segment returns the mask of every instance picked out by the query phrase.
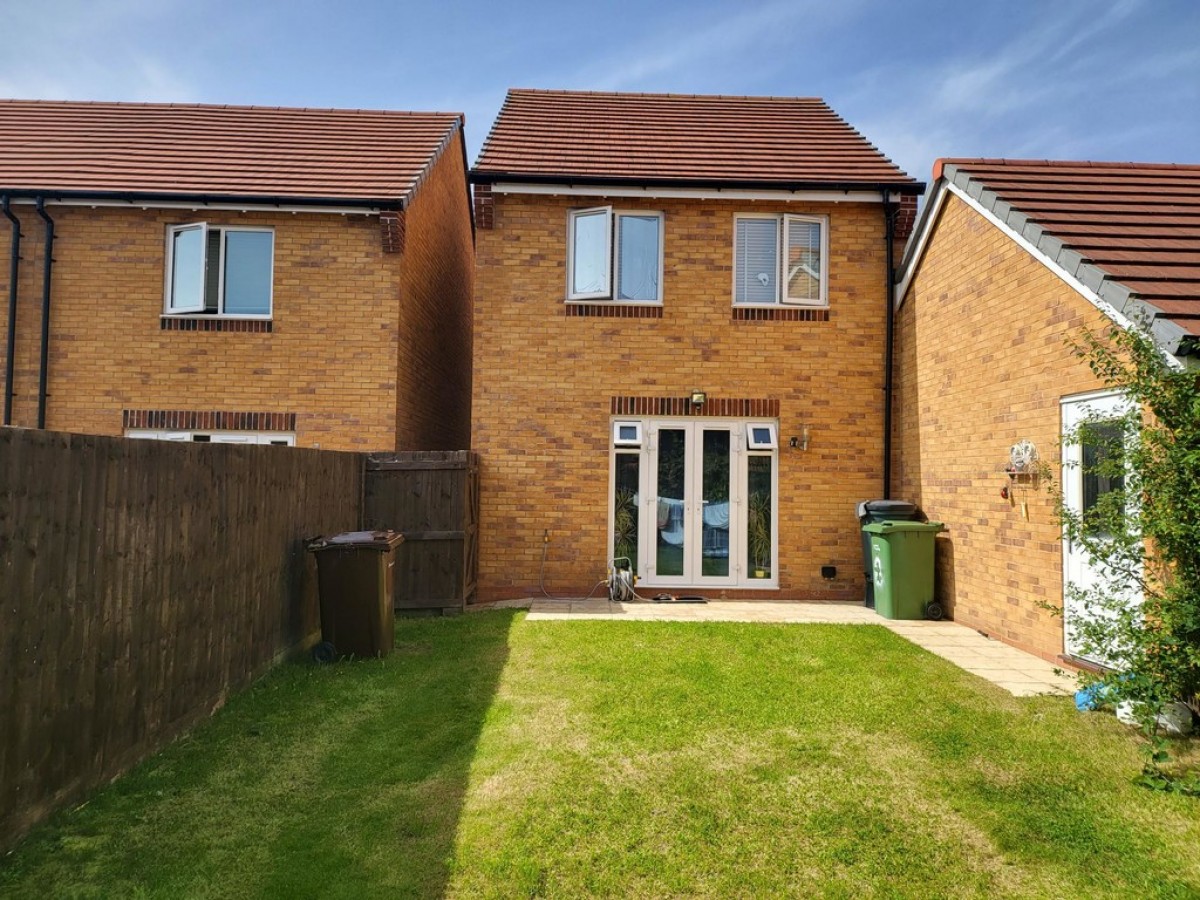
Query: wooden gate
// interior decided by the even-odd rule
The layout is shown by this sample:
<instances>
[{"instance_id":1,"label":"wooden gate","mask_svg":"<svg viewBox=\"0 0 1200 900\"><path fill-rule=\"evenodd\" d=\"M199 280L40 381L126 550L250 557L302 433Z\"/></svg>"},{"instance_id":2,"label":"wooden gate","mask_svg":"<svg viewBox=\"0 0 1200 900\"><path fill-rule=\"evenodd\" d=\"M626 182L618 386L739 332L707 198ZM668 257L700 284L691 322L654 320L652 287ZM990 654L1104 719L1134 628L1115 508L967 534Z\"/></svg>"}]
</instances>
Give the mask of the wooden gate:
<instances>
[{"instance_id":1,"label":"wooden gate","mask_svg":"<svg viewBox=\"0 0 1200 900\"><path fill-rule=\"evenodd\" d=\"M461 611L474 595L478 562L479 482L478 455L471 451L417 451L369 455L365 464L363 511L365 529L391 529L402 532L406 539L397 552L394 602L397 611L416 610Z\"/></svg>"}]
</instances>

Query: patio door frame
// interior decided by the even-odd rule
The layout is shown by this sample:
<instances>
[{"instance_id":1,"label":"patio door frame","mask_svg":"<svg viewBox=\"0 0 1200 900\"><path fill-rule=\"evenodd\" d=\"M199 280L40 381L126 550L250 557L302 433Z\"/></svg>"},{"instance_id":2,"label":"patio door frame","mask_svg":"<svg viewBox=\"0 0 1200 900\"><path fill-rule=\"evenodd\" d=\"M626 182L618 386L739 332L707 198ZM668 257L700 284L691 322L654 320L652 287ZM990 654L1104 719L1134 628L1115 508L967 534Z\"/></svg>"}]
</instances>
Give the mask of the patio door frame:
<instances>
[{"instance_id":1,"label":"patio door frame","mask_svg":"<svg viewBox=\"0 0 1200 900\"><path fill-rule=\"evenodd\" d=\"M766 452L747 450L747 428L752 424L771 424L777 430L777 420L743 419L648 417L640 419L645 435L639 452L637 549L639 583L648 588L696 588L776 589L778 585L779 505L779 449ZM664 430L684 430L684 498L684 562L681 575L658 575L657 563L660 432ZM705 431L728 431L730 451L729 476L728 574L704 576L703 436ZM747 544L747 500L749 460L751 456L771 456L771 536L772 542L770 574L768 578L751 578ZM613 498L618 453L631 453L631 448L618 447L610 451L609 524L609 553L614 520ZM613 417L625 422L632 417Z\"/></svg>"},{"instance_id":2,"label":"patio door frame","mask_svg":"<svg viewBox=\"0 0 1200 900\"><path fill-rule=\"evenodd\" d=\"M738 488L742 467L744 434L737 423L706 419L675 420L657 419L648 422L649 453L648 484L645 501L648 526L641 531L639 555L646 563L645 583L649 586L677 587L732 586L737 583L736 557L737 537L741 530L741 500ZM683 525L684 535L682 575L662 575L657 572L658 509L659 487L660 433L665 430L684 431L684 476ZM728 570L725 576L704 576L703 571L703 523L704 431L724 432L729 434L728 500L729 504L728 545Z\"/></svg>"}]
</instances>

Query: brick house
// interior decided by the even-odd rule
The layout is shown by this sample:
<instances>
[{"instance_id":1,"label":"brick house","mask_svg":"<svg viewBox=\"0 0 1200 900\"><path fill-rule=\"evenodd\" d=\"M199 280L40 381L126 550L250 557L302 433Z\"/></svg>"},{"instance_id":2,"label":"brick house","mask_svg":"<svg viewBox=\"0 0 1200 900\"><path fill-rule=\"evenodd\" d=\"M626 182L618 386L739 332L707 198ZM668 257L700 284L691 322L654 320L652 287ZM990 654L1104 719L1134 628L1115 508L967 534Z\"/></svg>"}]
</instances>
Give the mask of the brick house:
<instances>
[{"instance_id":1,"label":"brick house","mask_svg":"<svg viewBox=\"0 0 1200 900\"><path fill-rule=\"evenodd\" d=\"M940 598L957 621L1048 659L1080 662L1069 632L1076 611L1068 604L1063 621L1037 604L1062 604L1064 578L1080 584L1090 577L1087 559L1062 539L1050 493L1027 477L1006 475L1013 446L1029 441L1061 482L1065 501L1078 511L1106 488L1061 461L1079 459L1085 449L1062 445L1062 435L1083 415L1121 409L1122 399L1105 388L1066 343L1085 328L1101 330L1149 315L1162 350L1180 365L1196 365L1200 351L1200 166L1152 165L996 160L945 160L935 165L933 190L906 253L897 290L897 494L917 501L929 516L948 525L938 556Z\"/></svg>"},{"instance_id":2,"label":"brick house","mask_svg":"<svg viewBox=\"0 0 1200 900\"><path fill-rule=\"evenodd\" d=\"M902 248L922 188L818 99L656 95L516 90L510 91L470 177L475 189L477 247L472 444L482 457L479 598L586 594L603 576L613 556L630 557L643 592L701 593L708 596L847 599L862 596L856 501L887 495L887 339L893 248Z\"/></svg>"},{"instance_id":3,"label":"brick house","mask_svg":"<svg viewBox=\"0 0 1200 900\"><path fill-rule=\"evenodd\" d=\"M368 450L463 448L469 440L470 343L474 247L461 114L175 105L2 101L0 110L0 244L11 250L0 270L4 425L185 440L264 442Z\"/></svg>"}]
</instances>

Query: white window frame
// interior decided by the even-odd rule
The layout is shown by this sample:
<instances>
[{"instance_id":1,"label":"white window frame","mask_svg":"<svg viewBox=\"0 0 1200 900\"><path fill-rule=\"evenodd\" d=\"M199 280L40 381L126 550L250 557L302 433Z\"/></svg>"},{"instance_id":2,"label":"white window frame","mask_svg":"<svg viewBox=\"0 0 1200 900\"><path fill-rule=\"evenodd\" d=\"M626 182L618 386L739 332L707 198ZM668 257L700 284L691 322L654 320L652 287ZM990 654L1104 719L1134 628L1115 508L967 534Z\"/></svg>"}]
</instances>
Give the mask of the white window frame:
<instances>
[{"instance_id":1,"label":"white window frame","mask_svg":"<svg viewBox=\"0 0 1200 900\"><path fill-rule=\"evenodd\" d=\"M234 443L295 446L297 437L294 432L211 431L203 430L180 431L176 430L136 429L126 429L125 438L205 443ZM196 438L209 438L202 442Z\"/></svg>"},{"instance_id":2,"label":"white window frame","mask_svg":"<svg viewBox=\"0 0 1200 900\"><path fill-rule=\"evenodd\" d=\"M746 433L747 449L751 451L773 451L778 449L777 426L772 422L747 421L746 426ZM754 429L767 429L769 434L767 441L756 441L753 435Z\"/></svg>"},{"instance_id":3,"label":"white window frame","mask_svg":"<svg viewBox=\"0 0 1200 900\"><path fill-rule=\"evenodd\" d=\"M260 320L271 320L273 313L274 266L275 249L274 229L270 227L212 225L206 222L198 222L168 226L164 288L163 316L189 316L216 318ZM230 232L265 233L271 235L271 251L268 278L267 312L262 314L252 313L241 313L227 314L224 309L226 236ZM200 229L203 250L202 263L201 292L198 305L185 308L173 308L171 304L174 270L174 256L175 236L182 232ZM205 289L207 278L209 232L216 229L221 234L217 264L219 268L217 283L217 308L215 312L208 312L205 303Z\"/></svg>"},{"instance_id":4,"label":"white window frame","mask_svg":"<svg viewBox=\"0 0 1200 900\"><path fill-rule=\"evenodd\" d=\"M567 254L568 258L567 273L567 299L572 300L584 300L606 298L611 295L612 275L612 267L613 210L611 206L573 210L569 211L569 220ZM574 292L575 249L576 243L576 223L581 218L603 214L605 218L605 257L607 261L605 287L600 292L580 293Z\"/></svg>"},{"instance_id":5,"label":"white window frame","mask_svg":"<svg viewBox=\"0 0 1200 900\"><path fill-rule=\"evenodd\" d=\"M776 308L782 305L818 308L828 308L829 216L786 213L735 213L733 217L732 242L732 270L731 301L734 306L740 308ZM764 219L773 220L780 224L777 229L776 264L776 296L774 301L764 302L737 301L737 289L739 277L737 230L738 220ZM820 294L819 298L788 298L787 293L788 277L786 251L792 222L801 222L807 225L816 224L820 227L820 251L821 255Z\"/></svg>"},{"instance_id":6,"label":"white window frame","mask_svg":"<svg viewBox=\"0 0 1200 900\"><path fill-rule=\"evenodd\" d=\"M663 211L618 208L605 206L570 210L568 216L567 271L566 298L568 302L586 302L599 300L618 305L645 306L661 306L663 301L663 283L665 248L665 217ZM616 255L618 251L622 217L656 218L658 222L658 272L656 297L652 300L622 300L616 298L617 288L615 279L618 269ZM599 213L606 214L605 253L607 264L604 291L591 293L574 293L575 226L578 218Z\"/></svg>"},{"instance_id":7,"label":"white window frame","mask_svg":"<svg viewBox=\"0 0 1200 900\"><path fill-rule=\"evenodd\" d=\"M643 445L643 425L641 421L637 420L615 420L613 423L613 445L616 447L639 448ZM635 430L635 438L620 438L620 432L622 428L627 428L632 426Z\"/></svg>"},{"instance_id":8,"label":"white window frame","mask_svg":"<svg viewBox=\"0 0 1200 900\"><path fill-rule=\"evenodd\" d=\"M205 278L204 265L206 261L208 240L208 224L203 222L168 227L166 261L164 277L164 315L205 314ZM198 229L201 236L202 258L200 288L197 304L178 307L172 306L172 293L174 282L174 251L177 235Z\"/></svg>"}]
</instances>

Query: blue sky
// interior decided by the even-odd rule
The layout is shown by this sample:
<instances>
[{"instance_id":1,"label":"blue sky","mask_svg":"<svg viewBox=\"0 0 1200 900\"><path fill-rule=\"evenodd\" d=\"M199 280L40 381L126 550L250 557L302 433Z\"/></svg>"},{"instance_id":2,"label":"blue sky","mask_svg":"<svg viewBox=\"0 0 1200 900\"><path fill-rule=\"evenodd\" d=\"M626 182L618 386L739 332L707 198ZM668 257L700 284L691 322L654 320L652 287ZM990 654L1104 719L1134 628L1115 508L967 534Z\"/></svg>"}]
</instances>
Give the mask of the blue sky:
<instances>
[{"instance_id":1,"label":"blue sky","mask_svg":"<svg viewBox=\"0 0 1200 900\"><path fill-rule=\"evenodd\" d=\"M465 112L472 162L508 87L820 96L905 169L923 181L939 155L1200 162L1200 0L788 0L784 2L515 2L317 2L313 0L0 0L0 24L8 37L0 64L0 97L453 110Z\"/></svg>"}]
</instances>

